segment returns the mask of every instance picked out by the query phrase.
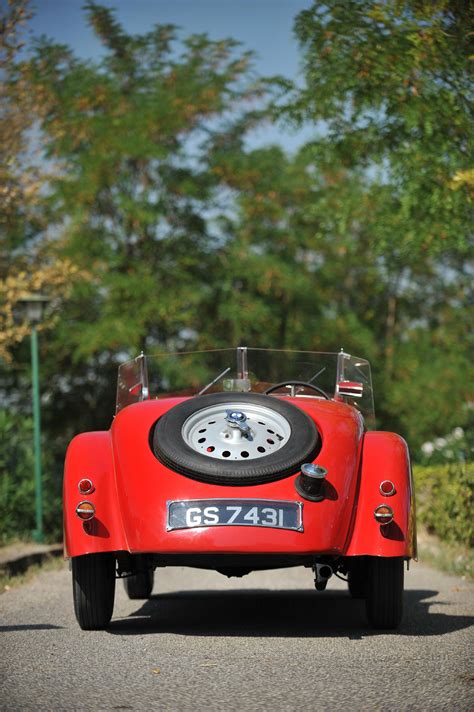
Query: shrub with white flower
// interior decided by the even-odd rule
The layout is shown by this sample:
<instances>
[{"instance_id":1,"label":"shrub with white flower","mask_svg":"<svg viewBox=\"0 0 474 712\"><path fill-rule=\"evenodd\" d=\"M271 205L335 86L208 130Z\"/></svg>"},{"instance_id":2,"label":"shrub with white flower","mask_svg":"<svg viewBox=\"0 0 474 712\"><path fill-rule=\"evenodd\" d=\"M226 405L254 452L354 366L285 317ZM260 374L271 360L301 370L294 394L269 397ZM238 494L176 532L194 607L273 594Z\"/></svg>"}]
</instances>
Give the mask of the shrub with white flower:
<instances>
[{"instance_id":1,"label":"shrub with white flower","mask_svg":"<svg viewBox=\"0 0 474 712\"><path fill-rule=\"evenodd\" d=\"M439 437L431 441L425 442L421 447L421 452L420 463L428 465L450 463L468 462L474 460L474 450L473 445L465 430L461 427L456 427L453 431L444 437Z\"/></svg>"}]
</instances>

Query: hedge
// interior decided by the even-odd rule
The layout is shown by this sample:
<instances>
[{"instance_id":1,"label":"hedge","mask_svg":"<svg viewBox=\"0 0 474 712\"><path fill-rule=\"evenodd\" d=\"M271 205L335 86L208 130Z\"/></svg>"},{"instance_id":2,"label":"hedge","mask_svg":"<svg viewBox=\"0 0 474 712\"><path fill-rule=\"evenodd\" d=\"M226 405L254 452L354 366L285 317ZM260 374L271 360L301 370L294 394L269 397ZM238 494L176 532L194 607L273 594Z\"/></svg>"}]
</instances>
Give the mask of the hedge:
<instances>
[{"instance_id":1,"label":"hedge","mask_svg":"<svg viewBox=\"0 0 474 712\"><path fill-rule=\"evenodd\" d=\"M16 539L30 540L35 526L35 500L33 438L33 424L31 418L27 418L0 408L0 546ZM50 456L43 445L43 521L45 537L49 541L59 541L62 535L61 484L61 478L53 475Z\"/></svg>"},{"instance_id":2,"label":"hedge","mask_svg":"<svg viewBox=\"0 0 474 712\"><path fill-rule=\"evenodd\" d=\"M468 547L474 547L474 518L473 514L474 492L474 463L455 464L432 466L414 466L414 476L418 522L426 526L428 532L436 535L445 542L461 544Z\"/></svg>"}]
</instances>

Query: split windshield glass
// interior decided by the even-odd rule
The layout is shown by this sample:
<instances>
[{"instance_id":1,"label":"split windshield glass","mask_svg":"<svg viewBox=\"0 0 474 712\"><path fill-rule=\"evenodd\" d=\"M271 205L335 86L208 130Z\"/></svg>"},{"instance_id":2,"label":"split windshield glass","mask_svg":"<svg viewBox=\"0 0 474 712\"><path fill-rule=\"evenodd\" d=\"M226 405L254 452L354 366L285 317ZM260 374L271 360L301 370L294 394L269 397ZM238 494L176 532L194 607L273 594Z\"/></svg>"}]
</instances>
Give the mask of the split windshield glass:
<instances>
[{"instance_id":1,"label":"split windshield glass","mask_svg":"<svg viewBox=\"0 0 474 712\"><path fill-rule=\"evenodd\" d=\"M160 354L152 356L142 355L119 366L117 392L117 412L128 405L151 398L183 397L227 391L253 392L262 393L276 384L289 384L277 391L279 395L288 395L314 398L323 396L315 390L290 383L301 382L313 385L324 392L331 399L336 397L356 407L368 421L374 419L373 393L369 361L342 352L338 353L260 349L240 347L235 349ZM356 392L362 390L362 396L337 396L337 384L342 382L357 384Z\"/></svg>"}]
</instances>

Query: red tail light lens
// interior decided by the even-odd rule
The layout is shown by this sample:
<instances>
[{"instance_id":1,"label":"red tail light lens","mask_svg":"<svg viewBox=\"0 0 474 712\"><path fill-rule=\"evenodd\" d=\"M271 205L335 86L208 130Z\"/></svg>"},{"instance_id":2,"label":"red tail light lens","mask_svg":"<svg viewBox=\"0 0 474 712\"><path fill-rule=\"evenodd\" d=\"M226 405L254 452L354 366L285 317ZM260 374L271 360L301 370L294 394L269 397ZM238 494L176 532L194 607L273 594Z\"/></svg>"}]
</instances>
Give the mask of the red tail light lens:
<instances>
[{"instance_id":1,"label":"red tail light lens","mask_svg":"<svg viewBox=\"0 0 474 712\"><path fill-rule=\"evenodd\" d=\"M89 494L93 492L95 488L91 480L87 478L86 478L79 480L78 486L79 492L82 494Z\"/></svg>"},{"instance_id":2,"label":"red tail light lens","mask_svg":"<svg viewBox=\"0 0 474 712\"><path fill-rule=\"evenodd\" d=\"M380 487L380 493L385 496L392 496L395 492L395 486L393 482L389 480L386 480L381 482Z\"/></svg>"},{"instance_id":3,"label":"red tail light lens","mask_svg":"<svg viewBox=\"0 0 474 712\"><path fill-rule=\"evenodd\" d=\"M85 521L92 519L95 515L95 507L92 503L87 501L83 501L78 504L76 508L76 513L79 518Z\"/></svg>"}]
</instances>

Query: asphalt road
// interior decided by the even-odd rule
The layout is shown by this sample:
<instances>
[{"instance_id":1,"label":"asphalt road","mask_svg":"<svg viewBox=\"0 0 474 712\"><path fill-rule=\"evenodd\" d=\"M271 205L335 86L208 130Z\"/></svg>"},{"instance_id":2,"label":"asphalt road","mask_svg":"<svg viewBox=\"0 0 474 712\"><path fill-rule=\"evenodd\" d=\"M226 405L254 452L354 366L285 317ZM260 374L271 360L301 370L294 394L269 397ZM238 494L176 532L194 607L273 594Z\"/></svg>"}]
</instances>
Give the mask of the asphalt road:
<instances>
[{"instance_id":1,"label":"asphalt road","mask_svg":"<svg viewBox=\"0 0 474 712\"><path fill-rule=\"evenodd\" d=\"M227 579L216 573L189 569L162 569L156 573L154 595L150 601L129 601L119 581L113 622L107 632L81 632L74 619L69 570L43 572L33 582L0 595L1 667L0 710L159 710L187 712L223 710L474 710L473 641L473 585L414 563L406 577L405 619L398 633L373 632L366 626L363 603L349 599L345 583L332 579L326 593L314 592L311 572L302 568L252 574L242 579Z\"/></svg>"}]
</instances>

